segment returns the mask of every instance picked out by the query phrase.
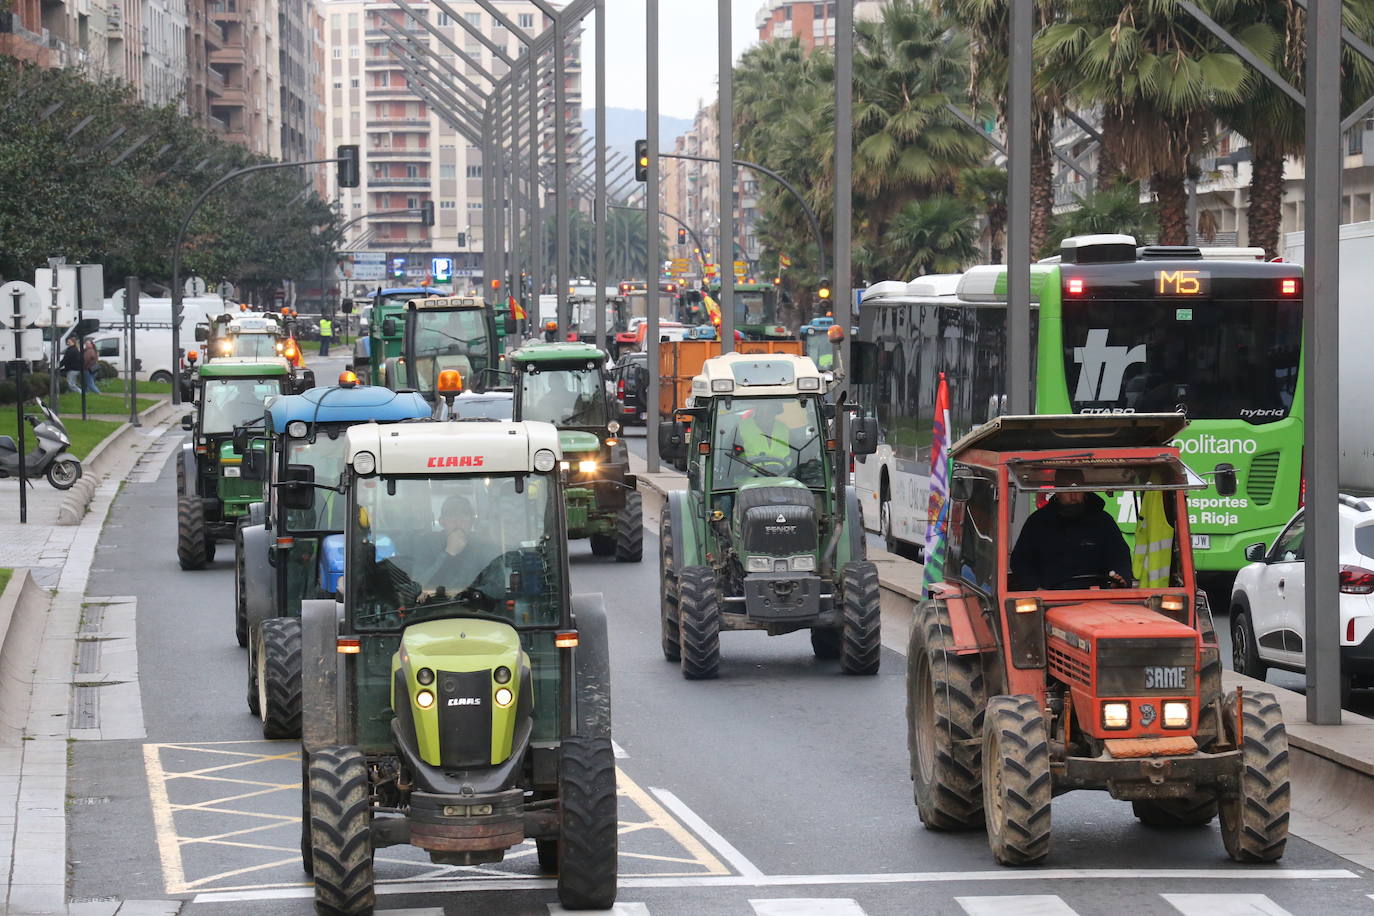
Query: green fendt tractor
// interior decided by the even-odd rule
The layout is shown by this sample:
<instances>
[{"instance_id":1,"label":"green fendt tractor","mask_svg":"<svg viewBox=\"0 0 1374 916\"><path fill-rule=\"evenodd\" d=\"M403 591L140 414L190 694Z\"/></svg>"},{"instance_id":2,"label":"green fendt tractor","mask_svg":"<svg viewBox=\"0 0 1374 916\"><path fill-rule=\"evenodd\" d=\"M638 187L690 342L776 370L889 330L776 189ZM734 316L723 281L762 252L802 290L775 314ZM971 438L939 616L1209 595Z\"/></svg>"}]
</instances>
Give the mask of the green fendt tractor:
<instances>
[{"instance_id":1,"label":"green fendt tractor","mask_svg":"<svg viewBox=\"0 0 1374 916\"><path fill-rule=\"evenodd\" d=\"M838 405L826 404L825 379L809 358L785 354L729 354L708 359L692 382L692 407L677 409L674 422L660 429L660 447L664 458L687 458L688 489L669 492L661 524L662 650L690 680L718 677L721 629L755 629L775 635L808 629L816 657L837 660L846 674L872 675L878 671L880 647L879 583L876 567L866 559L864 528L856 492L847 482L846 425L853 454L871 454L876 444L876 421L870 418L847 419L842 395Z\"/></svg>"},{"instance_id":2,"label":"green fendt tractor","mask_svg":"<svg viewBox=\"0 0 1374 916\"><path fill-rule=\"evenodd\" d=\"M438 400L437 385L440 373L450 369L459 371L465 388L481 391L489 382L490 371L499 367L498 335L494 310L477 297L455 296L416 298L406 301L403 315L383 317L380 328L382 336L390 338L400 331L403 339L402 355L385 359L380 375L386 386L396 390L416 390L432 403Z\"/></svg>"},{"instance_id":3,"label":"green fendt tractor","mask_svg":"<svg viewBox=\"0 0 1374 916\"><path fill-rule=\"evenodd\" d=\"M314 880L317 909L330 913L371 913L374 902L373 854L380 847L409 843L444 865L478 865L502 860L507 849L533 838L542 868L556 872L559 898L565 908L608 908L617 896L617 808L605 615L599 596L572 596L569 589L557 431L547 423L432 421L348 428L343 488L348 519L342 600L303 601L302 858ZM278 488L280 498L302 509L330 488L300 478Z\"/></svg>"},{"instance_id":4,"label":"green fendt tractor","mask_svg":"<svg viewBox=\"0 0 1374 916\"><path fill-rule=\"evenodd\" d=\"M234 446L234 428L262 419L267 399L292 391L291 369L286 360L225 357L199 367L193 375L192 389L196 410L182 417L182 428L192 433L190 441L184 443L178 468L177 553L182 570L201 569L214 558L217 539L233 539L240 519L248 513L250 504L263 501L263 481L246 479L242 474L243 454Z\"/></svg>"},{"instance_id":5,"label":"green fendt tractor","mask_svg":"<svg viewBox=\"0 0 1374 916\"><path fill-rule=\"evenodd\" d=\"M642 557L643 525L641 497L636 488L637 480L629 471L628 450L620 436L620 423L611 417L603 351L588 343L530 343L510 353L507 364L514 377L515 419L551 422L557 427L568 474L566 494L568 538L588 538L594 556L614 556L618 562L639 562Z\"/></svg>"}]
</instances>

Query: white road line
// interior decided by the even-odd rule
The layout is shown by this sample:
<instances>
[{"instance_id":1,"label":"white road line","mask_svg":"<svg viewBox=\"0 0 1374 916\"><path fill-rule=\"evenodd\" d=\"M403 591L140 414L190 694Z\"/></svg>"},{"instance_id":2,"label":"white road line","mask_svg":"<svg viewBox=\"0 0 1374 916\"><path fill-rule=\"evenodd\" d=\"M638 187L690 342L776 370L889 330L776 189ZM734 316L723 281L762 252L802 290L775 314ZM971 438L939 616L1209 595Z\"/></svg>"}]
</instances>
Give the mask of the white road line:
<instances>
[{"instance_id":1,"label":"white road line","mask_svg":"<svg viewBox=\"0 0 1374 916\"><path fill-rule=\"evenodd\" d=\"M1019 881L1057 881L1080 880L1098 883L1109 880L1148 880L1158 882L1188 880L1256 880L1256 871L1246 869L1033 869L1019 870L810 875L741 875L686 877L619 877L620 890L689 888L821 886L956 883ZM507 879L485 878L454 878L423 881L403 880L378 883L376 891L379 896L406 894L555 889L555 878L514 877ZM192 903L208 903L311 898L314 892L310 884L242 891L206 892L192 897ZM1342 869L1264 869L1263 880L1327 880L1359 878L1358 874Z\"/></svg>"},{"instance_id":2,"label":"white road line","mask_svg":"<svg viewBox=\"0 0 1374 916\"><path fill-rule=\"evenodd\" d=\"M1287 911L1262 894L1160 894L1162 898L1185 916L1292 916Z\"/></svg>"},{"instance_id":3,"label":"white road line","mask_svg":"<svg viewBox=\"0 0 1374 916\"><path fill-rule=\"evenodd\" d=\"M955 900L968 916L1076 916L1076 912L1059 897L1054 895L1016 895L1004 896L956 897Z\"/></svg>"},{"instance_id":4,"label":"white road line","mask_svg":"<svg viewBox=\"0 0 1374 916\"><path fill-rule=\"evenodd\" d=\"M444 916L444 909L441 907L427 907L425 908L385 909L376 911L387 916Z\"/></svg>"},{"instance_id":5,"label":"white road line","mask_svg":"<svg viewBox=\"0 0 1374 916\"><path fill-rule=\"evenodd\" d=\"M865 911L855 900L847 898L774 898L770 899L752 899L748 902L758 916L865 916Z\"/></svg>"},{"instance_id":6,"label":"white road line","mask_svg":"<svg viewBox=\"0 0 1374 916\"><path fill-rule=\"evenodd\" d=\"M614 757L616 759L627 759L629 756L627 752L616 742L612 739L612 745Z\"/></svg>"},{"instance_id":7,"label":"white road line","mask_svg":"<svg viewBox=\"0 0 1374 916\"><path fill-rule=\"evenodd\" d=\"M649 916L650 911L645 903L639 902L615 903L610 909L596 911L598 912L614 914L618 916ZM564 909L560 904L548 904L548 911L551 916L561 916L568 913L577 912Z\"/></svg>"},{"instance_id":8,"label":"white road line","mask_svg":"<svg viewBox=\"0 0 1374 916\"><path fill-rule=\"evenodd\" d=\"M685 825L694 832L742 876L752 878L759 878L763 876L763 872L720 834L712 828L696 813L669 790L650 787L649 791Z\"/></svg>"}]
</instances>

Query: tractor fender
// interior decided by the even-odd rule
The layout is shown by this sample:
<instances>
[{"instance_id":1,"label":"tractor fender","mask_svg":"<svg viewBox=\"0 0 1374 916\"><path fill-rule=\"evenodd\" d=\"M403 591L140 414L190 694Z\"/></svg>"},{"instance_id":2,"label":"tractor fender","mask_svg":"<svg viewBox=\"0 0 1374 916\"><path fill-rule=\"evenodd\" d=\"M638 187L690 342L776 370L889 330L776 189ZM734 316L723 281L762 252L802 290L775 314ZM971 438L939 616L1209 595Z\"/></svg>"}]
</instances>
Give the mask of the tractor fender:
<instances>
[{"instance_id":1,"label":"tractor fender","mask_svg":"<svg viewBox=\"0 0 1374 916\"><path fill-rule=\"evenodd\" d=\"M865 560L867 558L865 534L861 513L859 496L856 487L846 485L845 492L844 521L844 536L838 548L835 566L838 568L849 562Z\"/></svg>"},{"instance_id":2,"label":"tractor fender","mask_svg":"<svg viewBox=\"0 0 1374 916\"><path fill-rule=\"evenodd\" d=\"M673 569L682 570L689 566L702 564L701 549L703 520L696 510L700 500L690 490L668 490L664 510L668 512L673 534Z\"/></svg>"},{"instance_id":3,"label":"tractor fender","mask_svg":"<svg viewBox=\"0 0 1374 916\"><path fill-rule=\"evenodd\" d=\"M303 600L301 613L302 633L302 746L308 750L329 746L347 745L352 743L342 706L340 665L345 656L338 653L337 642L343 605L327 600Z\"/></svg>"},{"instance_id":4,"label":"tractor fender","mask_svg":"<svg viewBox=\"0 0 1374 916\"><path fill-rule=\"evenodd\" d=\"M578 632L578 644L574 652L575 695L576 713L573 721L577 736L609 739L611 735L611 714L610 665L606 615L601 593L573 595L571 599L573 619Z\"/></svg>"},{"instance_id":5,"label":"tractor fender","mask_svg":"<svg viewBox=\"0 0 1374 916\"><path fill-rule=\"evenodd\" d=\"M192 442L185 442L182 446L180 458L183 472L182 480L184 489L179 496L199 496L199 479L195 449Z\"/></svg>"},{"instance_id":6,"label":"tractor fender","mask_svg":"<svg viewBox=\"0 0 1374 916\"><path fill-rule=\"evenodd\" d=\"M264 525L244 525L241 529L244 571L244 591L246 618L249 634L254 633L264 619L276 616L274 594L277 575L269 562L269 539Z\"/></svg>"},{"instance_id":7,"label":"tractor fender","mask_svg":"<svg viewBox=\"0 0 1374 916\"><path fill-rule=\"evenodd\" d=\"M243 524L249 526L264 526L266 523L266 507L265 502L258 502L250 503L247 508L245 518Z\"/></svg>"}]
</instances>

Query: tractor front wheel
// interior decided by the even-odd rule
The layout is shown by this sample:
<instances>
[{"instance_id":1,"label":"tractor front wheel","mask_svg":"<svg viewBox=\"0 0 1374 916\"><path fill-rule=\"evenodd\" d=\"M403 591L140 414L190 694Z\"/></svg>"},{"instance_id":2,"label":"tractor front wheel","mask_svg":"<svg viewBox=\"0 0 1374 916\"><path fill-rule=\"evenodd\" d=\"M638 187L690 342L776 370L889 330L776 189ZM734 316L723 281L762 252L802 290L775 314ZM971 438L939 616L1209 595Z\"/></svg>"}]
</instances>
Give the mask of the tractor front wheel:
<instances>
[{"instance_id":1,"label":"tractor front wheel","mask_svg":"<svg viewBox=\"0 0 1374 916\"><path fill-rule=\"evenodd\" d=\"M1027 695L1010 696L1000 695L991 698L987 708L982 752L984 816L990 846L997 863L1008 866L1038 865L1048 854L1050 845L1052 782L1046 724L1035 699Z\"/></svg>"},{"instance_id":2,"label":"tractor front wheel","mask_svg":"<svg viewBox=\"0 0 1374 916\"><path fill-rule=\"evenodd\" d=\"M560 902L566 909L609 909L617 896L618 821L614 754L610 738L571 736L563 740L560 756L560 821L557 845L557 888Z\"/></svg>"},{"instance_id":3,"label":"tractor front wheel","mask_svg":"<svg viewBox=\"0 0 1374 916\"><path fill-rule=\"evenodd\" d=\"M179 497L177 516L177 555L182 570L200 570L207 564L209 540L206 530L203 505L199 496Z\"/></svg>"},{"instance_id":4,"label":"tractor front wheel","mask_svg":"<svg viewBox=\"0 0 1374 916\"><path fill-rule=\"evenodd\" d=\"M906 706L909 761L915 800L921 821L930 830L960 830L983 826L983 804L981 746L987 702L982 668L977 657L955 655L949 611L943 601L928 601L921 603L909 643Z\"/></svg>"},{"instance_id":5,"label":"tractor front wheel","mask_svg":"<svg viewBox=\"0 0 1374 916\"><path fill-rule=\"evenodd\" d=\"M267 739L299 738L301 732L302 686L302 637L300 620L295 618L272 618L262 622L258 629L256 645L256 678L263 737Z\"/></svg>"},{"instance_id":6,"label":"tractor front wheel","mask_svg":"<svg viewBox=\"0 0 1374 916\"><path fill-rule=\"evenodd\" d=\"M1217 815L1218 807L1215 797L1208 795L1192 795L1181 798L1170 798L1154 800L1140 800L1132 802L1133 813L1145 826L1167 829L1204 827Z\"/></svg>"},{"instance_id":7,"label":"tractor front wheel","mask_svg":"<svg viewBox=\"0 0 1374 916\"><path fill-rule=\"evenodd\" d=\"M626 563L637 563L641 561L643 549L643 529L642 496L637 492L632 492L627 495L624 506L618 511L616 518L615 545L615 557L617 562Z\"/></svg>"},{"instance_id":8,"label":"tractor front wheel","mask_svg":"<svg viewBox=\"0 0 1374 916\"><path fill-rule=\"evenodd\" d=\"M362 751L355 747L323 747L311 751L308 762L310 837L316 907L319 912L344 916L372 913L375 902L373 855L370 830L370 790L366 761Z\"/></svg>"},{"instance_id":9,"label":"tractor front wheel","mask_svg":"<svg viewBox=\"0 0 1374 916\"><path fill-rule=\"evenodd\" d=\"M250 633L250 639L248 647L247 682L246 700L250 714L256 717L261 715L260 697L258 686L258 666L256 654L257 649Z\"/></svg>"},{"instance_id":10,"label":"tractor front wheel","mask_svg":"<svg viewBox=\"0 0 1374 916\"><path fill-rule=\"evenodd\" d=\"M809 633L814 656L819 659L826 660L833 660L841 657L841 631L833 628L812 628Z\"/></svg>"},{"instance_id":11,"label":"tractor front wheel","mask_svg":"<svg viewBox=\"0 0 1374 916\"><path fill-rule=\"evenodd\" d=\"M670 514L665 511L660 528L660 578L662 589L660 610L661 628L661 644L664 657L671 662L680 662L681 655L678 587L673 565L674 553Z\"/></svg>"},{"instance_id":12,"label":"tractor front wheel","mask_svg":"<svg viewBox=\"0 0 1374 916\"><path fill-rule=\"evenodd\" d=\"M538 863L542 874L556 874L558 870L559 850L559 843L557 839L551 838L547 839L536 839L536 851Z\"/></svg>"},{"instance_id":13,"label":"tractor front wheel","mask_svg":"<svg viewBox=\"0 0 1374 916\"><path fill-rule=\"evenodd\" d=\"M845 563L841 577L841 591L843 610L840 650L840 666L843 673L853 675L875 675L879 670L881 646L881 627L880 590L878 573L875 565L866 561Z\"/></svg>"},{"instance_id":14,"label":"tractor front wheel","mask_svg":"<svg viewBox=\"0 0 1374 916\"><path fill-rule=\"evenodd\" d=\"M1288 835L1290 804L1290 766L1287 737L1281 709L1273 695L1261 692L1244 693L1241 717L1237 721L1237 700L1234 691L1224 701L1228 732L1243 737L1241 769L1238 792L1219 800L1220 823L1226 852L1236 862L1273 862L1283 855Z\"/></svg>"},{"instance_id":15,"label":"tractor front wheel","mask_svg":"<svg viewBox=\"0 0 1374 916\"><path fill-rule=\"evenodd\" d=\"M303 869L307 875L313 875L312 839L311 824L309 767L310 755L307 749L302 745L300 752L301 772L301 810L300 833L300 847Z\"/></svg>"},{"instance_id":16,"label":"tractor front wheel","mask_svg":"<svg viewBox=\"0 0 1374 916\"><path fill-rule=\"evenodd\" d=\"M615 551L615 540L613 536L604 534L593 534L589 536L590 547L593 555L599 557L604 557L611 556Z\"/></svg>"},{"instance_id":17,"label":"tractor front wheel","mask_svg":"<svg viewBox=\"0 0 1374 916\"><path fill-rule=\"evenodd\" d=\"M680 624L681 669L684 677L693 680L718 678L720 655L719 640L720 632L719 593L714 572L706 566L690 566L682 570L678 582L678 608Z\"/></svg>"}]
</instances>

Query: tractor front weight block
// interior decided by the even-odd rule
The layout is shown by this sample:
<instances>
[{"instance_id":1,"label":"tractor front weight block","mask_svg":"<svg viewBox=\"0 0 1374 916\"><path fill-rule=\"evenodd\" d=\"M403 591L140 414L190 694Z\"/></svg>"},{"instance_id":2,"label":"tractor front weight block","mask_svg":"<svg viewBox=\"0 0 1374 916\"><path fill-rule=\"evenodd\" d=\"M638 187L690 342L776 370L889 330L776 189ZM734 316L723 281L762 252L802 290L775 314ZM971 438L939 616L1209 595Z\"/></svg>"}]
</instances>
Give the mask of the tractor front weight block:
<instances>
[{"instance_id":1,"label":"tractor front weight block","mask_svg":"<svg viewBox=\"0 0 1374 916\"><path fill-rule=\"evenodd\" d=\"M500 861L504 856L504 851L524 841L523 791L519 788L494 793L454 795L439 795L416 791L411 794L409 839L412 844L428 851L436 862L441 861L435 854L442 854L444 864L471 864Z\"/></svg>"},{"instance_id":2,"label":"tractor front weight block","mask_svg":"<svg viewBox=\"0 0 1374 916\"><path fill-rule=\"evenodd\" d=\"M1116 758L1106 755L1097 758L1069 757L1061 764L1052 765L1056 794L1077 789L1106 789L1113 798L1130 801L1153 800L1191 796L1202 790L1229 796L1237 791L1242 767L1241 752L1232 750L1213 753L1199 753L1183 756L1128 758Z\"/></svg>"},{"instance_id":3,"label":"tractor front weight block","mask_svg":"<svg viewBox=\"0 0 1374 916\"><path fill-rule=\"evenodd\" d=\"M744 578L745 609L749 617L761 621L776 621L799 620L815 618L820 612L823 580L816 576L797 576L789 572L752 574Z\"/></svg>"}]
</instances>

